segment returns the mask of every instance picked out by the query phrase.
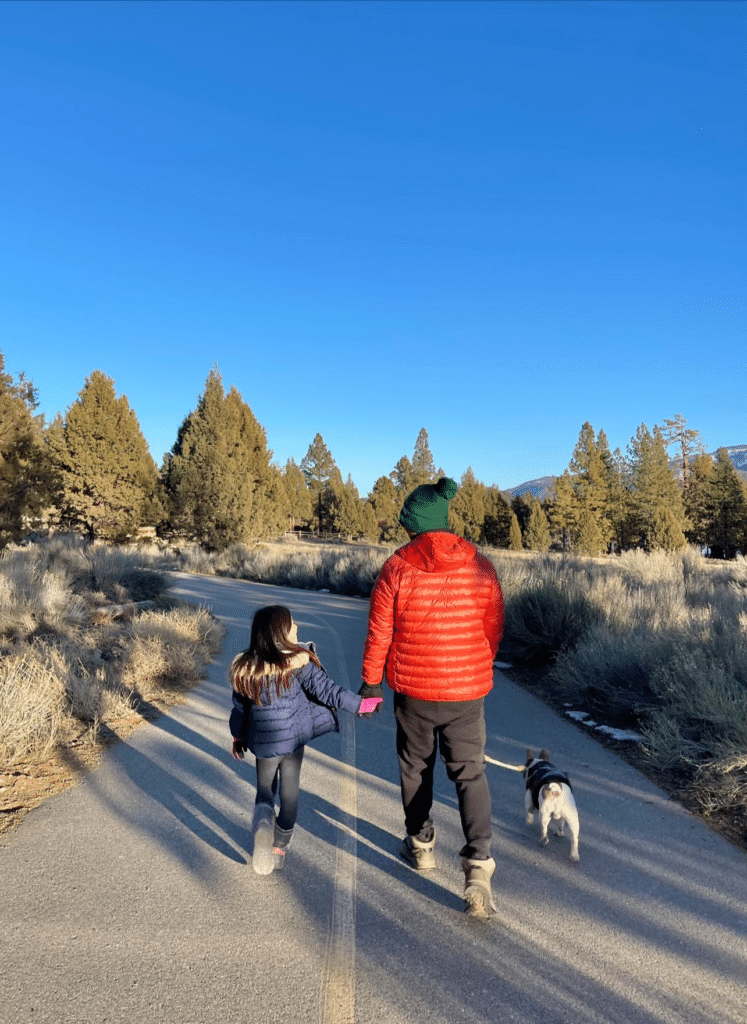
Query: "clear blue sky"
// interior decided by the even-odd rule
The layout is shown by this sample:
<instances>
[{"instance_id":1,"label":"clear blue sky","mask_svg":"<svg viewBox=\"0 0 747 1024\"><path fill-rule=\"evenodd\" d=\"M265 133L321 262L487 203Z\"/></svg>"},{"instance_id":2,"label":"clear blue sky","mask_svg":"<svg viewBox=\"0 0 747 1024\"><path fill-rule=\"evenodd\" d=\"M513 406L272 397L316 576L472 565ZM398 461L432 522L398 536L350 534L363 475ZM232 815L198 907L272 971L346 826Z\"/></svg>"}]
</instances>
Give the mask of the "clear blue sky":
<instances>
[{"instance_id":1,"label":"clear blue sky","mask_svg":"<svg viewBox=\"0 0 747 1024\"><path fill-rule=\"evenodd\" d=\"M681 412L708 448L747 443L744 324L747 4L725 2L345 2L5 2L0 5L0 346L9 372L27 371L48 419L71 404L94 368L109 374L134 408L158 464L217 362L226 385L235 384L265 429L277 461L301 460L317 431L364 496L427 429L435 462L457 479L470 464L481 480L505 488L565 469L584 420L624 450L640 422L652 426Z\"/></svg>"}]
</instances>

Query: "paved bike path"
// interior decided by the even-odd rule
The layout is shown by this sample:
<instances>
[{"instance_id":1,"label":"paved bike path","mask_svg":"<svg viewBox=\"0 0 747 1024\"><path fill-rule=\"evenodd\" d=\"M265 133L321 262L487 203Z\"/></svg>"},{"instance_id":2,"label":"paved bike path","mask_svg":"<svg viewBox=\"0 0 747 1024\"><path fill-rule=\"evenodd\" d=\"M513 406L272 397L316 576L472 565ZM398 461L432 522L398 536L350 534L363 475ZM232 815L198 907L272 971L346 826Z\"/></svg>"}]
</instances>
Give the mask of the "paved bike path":
<instances>
[{"instance_id":1,"label":"paved bike path","mask_svg":"<svg viewBox=\"0 0 747 1024\"><path fill-rule=\"evenodd\" d=\"M580 865L568 861L568 840L556 838L543 850L523 821L522 779L517 773L489 768L494 810L497 916L487 927L463 918L458 850L462 841L453 789L438 766L435 811L438 869L420 877L397 858L402 824L391 709L362 722L349 719L341 735L325 737L307 749L297 832L285 872L262 878L251 873L249 827L254 790L252 762L233 762L228 752L226 668L233 654L247 644L250 614L263 603L291 605L303 638L314 638L330 675L357 690L367 611L367 601L227 580L175 574L175 595L208 604L229 628L222 653L188 703L141 728L106 754L103 765L79 786L45 803L0 842L0 1023L5 1024L140 1024L224 1024L309 1021L318 1024L406 1024L424 1019L439 1024L607 1024L745 1024L747 999L747 859L613 754L500 675L487 702L488 754L518 764L525 746L546 746L572 777L581 819Z\"/></svg>"}]
</instances>

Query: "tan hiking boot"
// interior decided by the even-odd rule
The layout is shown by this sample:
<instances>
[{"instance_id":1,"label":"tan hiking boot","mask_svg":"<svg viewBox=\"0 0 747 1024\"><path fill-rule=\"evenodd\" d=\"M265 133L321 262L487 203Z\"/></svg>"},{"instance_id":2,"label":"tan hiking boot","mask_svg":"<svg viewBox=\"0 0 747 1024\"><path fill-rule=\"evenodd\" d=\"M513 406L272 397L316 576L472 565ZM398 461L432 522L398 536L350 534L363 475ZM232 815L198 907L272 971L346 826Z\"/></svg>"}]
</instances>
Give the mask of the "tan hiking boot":
<instances>
[{"instance_id":1,"label":"tan hiking boot","mask_svg":"<svg viewBox=\"0 0 747 1024\"><path fill-rule=\"evenodd\" d=\"M490 882L496 866L493 858L481 860L462 858L462 865L465 875L465 888L463 897L465 901L465 911L468 916L486 921L496 909L492 894Z\"/></svg>"},{"instance_id":2,"label":"tan hiking boot","mask_svg":"<svg viewBox=\"0 0 747 1024\"><path fill-rule=\"evenodd\" d=\"M434 849L435 845L435 833L433 838L425 844L412 836L406 836L402 843L400 850L400 856L414 868L420 871L434 869L436 865Z\"/></svg>"}]
</instances>

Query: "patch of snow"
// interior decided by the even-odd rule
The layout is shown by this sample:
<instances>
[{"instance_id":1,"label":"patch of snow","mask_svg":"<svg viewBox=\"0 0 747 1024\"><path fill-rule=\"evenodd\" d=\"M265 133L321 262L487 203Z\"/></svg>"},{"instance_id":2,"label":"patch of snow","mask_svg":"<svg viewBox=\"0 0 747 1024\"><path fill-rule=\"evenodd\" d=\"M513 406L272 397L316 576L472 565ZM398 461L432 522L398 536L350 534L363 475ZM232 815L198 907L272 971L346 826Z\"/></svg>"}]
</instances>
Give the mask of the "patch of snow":
<instances>
[{"instance_id":1,"label":"patch of snow","mask_svg":"<svg viewBox=\"0 0 747 1024\"><path fill-rule=\"evenodd\" d=\"M566 715L572 718L577 721L582 721L588 718L588 713L581 711L565 711Z\"/></svg>"},{"instance_id":2,"label":"patch of snow","mask_svg":"<svg viewBox=\"0 0 747 1024\"><path fill-rule=\"evenodd\" d=\"M499 669L508 669L512 668L512 665L506 662L494 661L493 666Z\"/></svg>"},{"instance_id":3,"label":"patch of snow","mask_svg":"<svg viewBox=\"0 0 747 1024\"><path fill-rule=\"evenodd\" d=\"M642 740L642 735L631 730L622 730L607 726L596 726L597 730L602 732L617 740L635 741L637 742Z\"/></svg>"}]
</instances>

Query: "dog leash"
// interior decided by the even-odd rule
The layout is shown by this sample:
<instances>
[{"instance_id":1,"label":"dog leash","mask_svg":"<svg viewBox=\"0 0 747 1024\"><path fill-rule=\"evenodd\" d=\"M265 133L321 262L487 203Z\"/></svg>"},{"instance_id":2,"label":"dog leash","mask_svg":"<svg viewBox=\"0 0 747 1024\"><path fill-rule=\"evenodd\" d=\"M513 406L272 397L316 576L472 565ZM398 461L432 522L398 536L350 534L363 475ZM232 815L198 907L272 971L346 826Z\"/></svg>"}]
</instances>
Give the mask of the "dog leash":
<instances>
[{"instance_id":1,"label":"dog leash","mask_svg":"<svg viewBox=\"0 0 747 1024\"><path fill-rule=\"evenodd\" d=\"M485 753L485 762L507 769L515 771L523 772L526 766L524 764L516 766L508 764L492 758Z\"/></svg>"}]
</instances>

